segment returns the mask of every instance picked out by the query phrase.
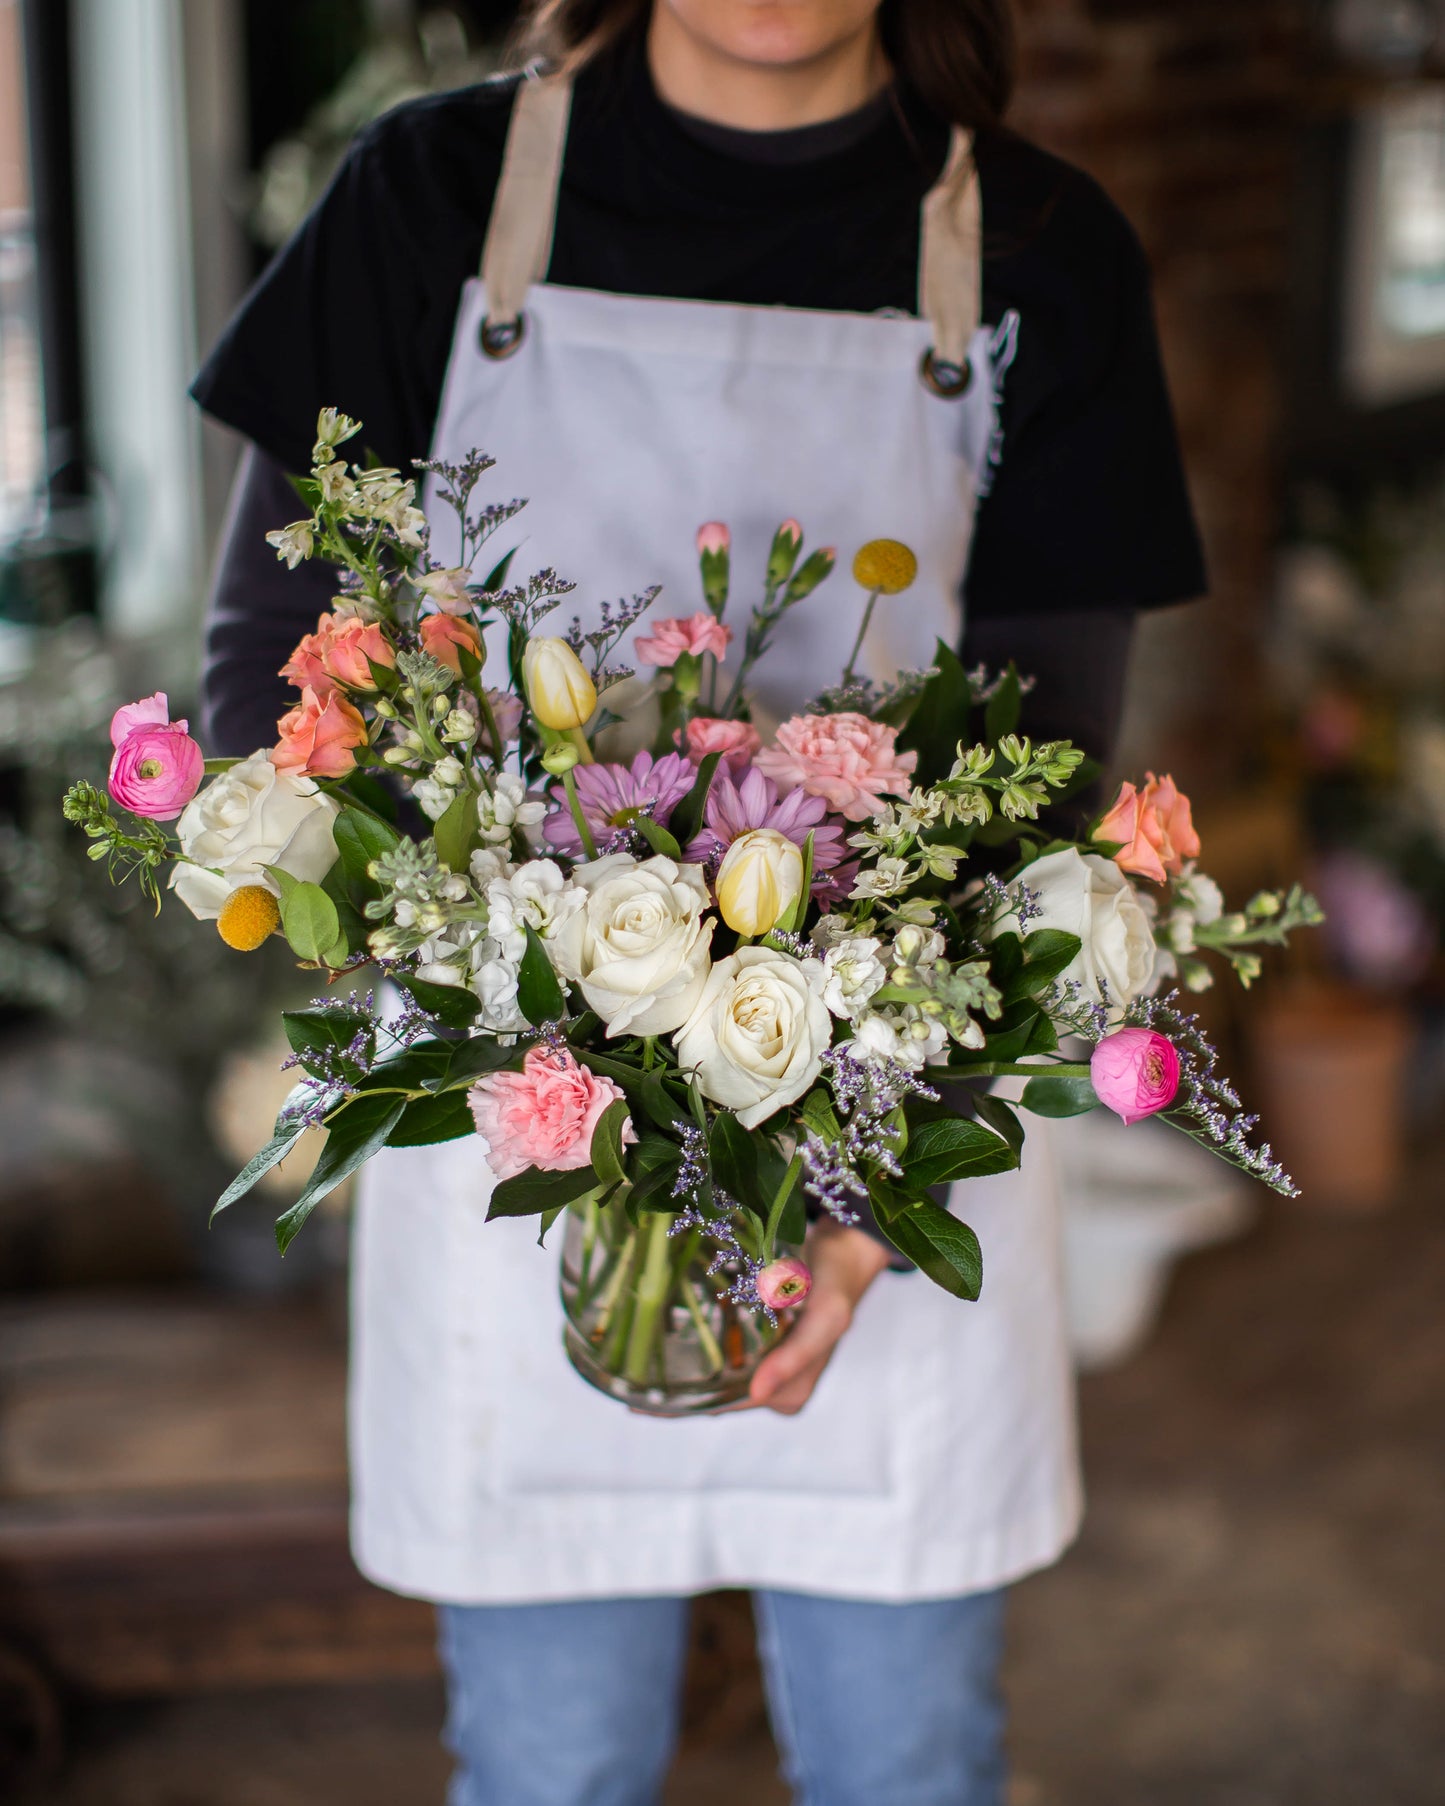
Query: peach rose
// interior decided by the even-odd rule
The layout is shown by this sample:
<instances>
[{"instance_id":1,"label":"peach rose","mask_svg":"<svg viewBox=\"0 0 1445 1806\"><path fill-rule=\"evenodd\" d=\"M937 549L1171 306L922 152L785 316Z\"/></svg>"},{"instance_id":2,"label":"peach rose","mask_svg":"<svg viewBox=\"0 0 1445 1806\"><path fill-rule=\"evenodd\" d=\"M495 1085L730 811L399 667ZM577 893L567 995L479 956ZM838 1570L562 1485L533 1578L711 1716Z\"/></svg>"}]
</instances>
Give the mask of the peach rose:
<instances>
[{"instance_id":1,"label":"peach rose","mask_svg":"<svg viewBox=\"0 0 1445 1806\"><path fill-rule=\"evenodd\" d=\"M762 744L757 730L745 722L702 717L695 717L688 722L685 731L685 745L680 735L679 742L688 757L696 765L715 751L722 755L722 765L736 774L750 762Z\"/></svg>"},{"instance_id":2,"label":"peach rose","mask_svg":"<svg viewBox=\"0 0 1445 1806\"><path fill-rule=\"evenodd\" d=\"M1192 823L1190 803L1167 774L1162 780L1149 773L1142 791L1129 782L1122 784L1118 798L1095 830L1095 840L1120 843L1113 857L1120 869L1156 883L1164 883L1169 875L1179 875L1186 860L1198 857L1201 845Z\"/></svg>"},{"instance_id":3,"label":"peach rose","mask_svg":"<svg viewBox=\"0 0 1445 1806\"><path fill-rule=\"evenodd\" d=\"M690 617L664 618L653 623L653 633L635 639L634 648L640 662L662 668L672 668L685 653L697 657L710 652L719 660L724 658L732 636L731 630L707 610L699 610Z\"/></svg>"},{"instance_id":4,"label":"peach rose","mask_svg":"<svg viewBox=\"0 0 1445 1806\"><path fill-rule=\"evenodd\" d=\"M485 656L479 630L471 620L445 613L426 615L420 621L419 632L423 650L459 676L461 671L460 651L464 649L480 661Z\"/></svg>"},{"instance_id":5,"label":"peach rose","mask_svg":"<svg viewBox=\"0 0 1445 1806\"><path fill-rule=\"evenodd\" d=\"M322 616L318 624L318 637L323 671L333 680L350 688L373 690L377 687L370 667L394 668L396 655L378 624L354 617L342 617L332 614Z\"/></svg>"},{"instance_id":6,"label":"peach rose","mask_svg":"<svg viewBox=\"0 0 1445 1806\"><path fill-rule=\"evenodd\" d=\"M300 772L315 778L339 778L355 768L354 749L367 741L367 726L361 714L334 689L323 696L309 685L303 689L301 703L278 721L279 740L270 757L279 770Z\"/></svg>"},{"instance_id":7,"label":"peach rose","mask_svg":"<svg viewBox=\"0 0 1445 1806\"><path fill-rule=\"evenodd\" d=\"M536 1045L527 1052L521 1073L499 1073L480 1078L467 1093L476 1128L488 1143L488 1160L496 1180L506 1180L534 1166L545 1171L574 1170L588 1165L593 1133L604 1112L624 1094L612 1080L594 1074L568 1053ZM622 1144L635 1144L637 1136L630 1119L623 1122Z\"/></svg>"},{"instance_id":8,"label":"peach rose","mask_svg":"<svg viewBox=\"0 0 1445 1806\"><path fill-rule=\"evenodd\" d=\"M303 636L279 673L299 689L311 688L320 696L329 695L336 685L325 668L323 662L324 643L320 632L312 632Z\"/></svg>"},{"instance_id":9,"label":"peach rose","mask_svg":"<svg viewBox=\"0 0 1445 1806\"><path fill-rule=\"evenodd\" d=\"M831 808L853 822L871 818L883 796L908 796L918 753L896 750L897 730L856 713L845 713L795 716L778 727L775 747L761 749L754 759L754 768L773 780L783 792L801 787L806 793L823 797Z\"/></svg>"}]
</instances>

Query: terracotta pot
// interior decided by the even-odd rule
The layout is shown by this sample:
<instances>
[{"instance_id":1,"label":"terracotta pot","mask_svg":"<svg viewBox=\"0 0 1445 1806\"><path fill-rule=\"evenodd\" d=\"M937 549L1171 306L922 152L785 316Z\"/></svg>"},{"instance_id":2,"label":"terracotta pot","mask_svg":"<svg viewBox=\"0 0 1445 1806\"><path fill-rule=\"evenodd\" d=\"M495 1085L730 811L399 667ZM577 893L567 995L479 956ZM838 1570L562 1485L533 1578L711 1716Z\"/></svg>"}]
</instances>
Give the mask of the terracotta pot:
<instances>
[{"instance_id":1,"label":"terracotta pot","mask_svg":"<svg viewBox=\"0 0 1445 1806\"><path fill-rule=\"evenodd\" d=\"M1302 1205L1346 1212L1368 1212L1386 1207L1399 1192L1404 1157L1406 1109L1405 1068L1413 1037L1412 1019L1402 1002L1370 998L1332 987L1296 993L1282 993L1264 1002L1254 1018L1255 1086L1265 1134L1300 1187Z\"/></svg>"}]
</instances>

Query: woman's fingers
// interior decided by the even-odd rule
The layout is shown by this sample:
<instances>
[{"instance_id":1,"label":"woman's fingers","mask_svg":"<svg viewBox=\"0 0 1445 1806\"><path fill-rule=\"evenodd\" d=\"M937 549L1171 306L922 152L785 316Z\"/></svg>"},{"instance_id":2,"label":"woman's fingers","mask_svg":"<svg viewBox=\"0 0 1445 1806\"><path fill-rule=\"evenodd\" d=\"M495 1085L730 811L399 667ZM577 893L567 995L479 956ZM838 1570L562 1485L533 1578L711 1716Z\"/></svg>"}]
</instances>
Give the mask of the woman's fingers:
<instances>
[{"instance_id":1,"label":"woman's fingers","mask_svg":"<svg viewBox=\"0 0 1445 1806\"><path fill-rule=\"evenodd\" d=\"M751 1402L791 1414L803 1408L837 1343L851 1321L852 1305L846 1294L820 1280L791 1333L760 1364L750 1390Z\"/></svg>"}]
</instances>

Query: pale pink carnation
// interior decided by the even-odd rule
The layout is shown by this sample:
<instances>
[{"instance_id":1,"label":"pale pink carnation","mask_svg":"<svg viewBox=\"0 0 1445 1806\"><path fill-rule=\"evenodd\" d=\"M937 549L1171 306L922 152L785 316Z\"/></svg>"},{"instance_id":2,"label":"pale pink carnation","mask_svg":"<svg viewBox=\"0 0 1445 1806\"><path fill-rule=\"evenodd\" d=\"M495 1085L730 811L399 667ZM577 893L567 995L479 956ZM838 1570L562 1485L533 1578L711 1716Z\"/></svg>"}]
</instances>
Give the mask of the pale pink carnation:
<instances>
[{"instance_id":1,"label":"pale pink carnation","mask_svg":"<svg viewBox=\"0 0 1445 1806\"><path fill-rule=\"evenodd\" d=\"M721 764L735 774L747 765L760 748L761 742L758 731L746 722L694 716L686 725L684 750L696 766L714 752L722 754Z\"/></svg>"},{"instance_id":2,"label":"pale pink carnation","mask_svg":"<svg viewBox=\"0 0 1445 1806\"><path fill-rule=\"evenodd\" d=\"M807 793L824 797L830 808L852 821L863 821L875 814L883 796L908 796L918 753L896 750L897 730L856 713L847 713L795 716L778 727L775 747L763 748L754 758L754 768L773 779L784 792L800 787Z\"/></svg>"},{"instance_id":3,"label":"pale pink carnation","mask_svg":"<svg viewBox=\"0 0 1445 1806\"><path fill-rule=\"evenodd\" d=\"M589 1164L593 1132L607 1108L624 1094L612 1080L595 1074L579 1064L571 1054L536 1045L526 1053L521 1073L497 1073L480 1078L469 1090L468 1099L476 1127L488 1144L488 1162L498 1182L535 1167L545 1171L575 1170ZM622 1143L634 1144L638 1138L629 1118L623 1125Z\"/></svg>"},{"instance_id":4,"label":"pale pink carnation","mask_svg":"<svg viewBox=\"0 0 1445 1806\"><path fill-rule=\"evenodd\" d=\"M698 657L710 652L720 660L725 657L732 634L709 610L699 610L690 617L664 618L653 623L654 632L635 639L634 650L640 662L662 668L672 668L685 653Z\"/></svg>"},{"instance_id":5,"label":"pale pink carnation","mask_svg":"<svg viewBox=\"0 0 1445 1806\"><path fill-rule=\"evenodd\" d=\"M1180 1085L1180 1060L1175 1046L1165 1037L1144 1027L1127 1027L1105 1037L1095 1046L1090 1063L1090 1079L1098 1100L1121 1117L1126 1126L1167 1109L1174 1100Z\"/></svg>"}]
</instances>

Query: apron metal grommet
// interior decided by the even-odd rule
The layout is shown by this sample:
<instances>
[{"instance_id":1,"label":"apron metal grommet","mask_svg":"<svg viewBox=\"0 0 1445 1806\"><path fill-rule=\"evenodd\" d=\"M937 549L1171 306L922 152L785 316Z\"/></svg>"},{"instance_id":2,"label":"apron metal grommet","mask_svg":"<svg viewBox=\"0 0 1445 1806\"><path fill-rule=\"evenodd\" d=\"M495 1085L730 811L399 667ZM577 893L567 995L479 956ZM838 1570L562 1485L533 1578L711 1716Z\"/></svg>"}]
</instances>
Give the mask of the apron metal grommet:
<instances>
[{"instance_id":1,"label":"apron metal grommet","mask_svg":"<svg viewBox=\"0 0 1445 1806\"><path fill-rule=\"evenodd\" d=\"M520 312L514 320L494 322L489 318L483 320L479 336L481 349L486 356L494 360L500 360L513 356L521 346L526 335L526 315Z\"/></svg>"},{"instance_id":2,"label":"apron metal grommet","mask_svg":"<svg viewBox=\"0 0 1445 1806\"><path fill-rule=\"evenodd\" d=\"M965 394L972 382L972 366L967 359L961 365L938 359L932 347L925 352L920 367L920 377L926 387L934 394L944 399L957 399Z\"/></svg>"}]
</instances>

